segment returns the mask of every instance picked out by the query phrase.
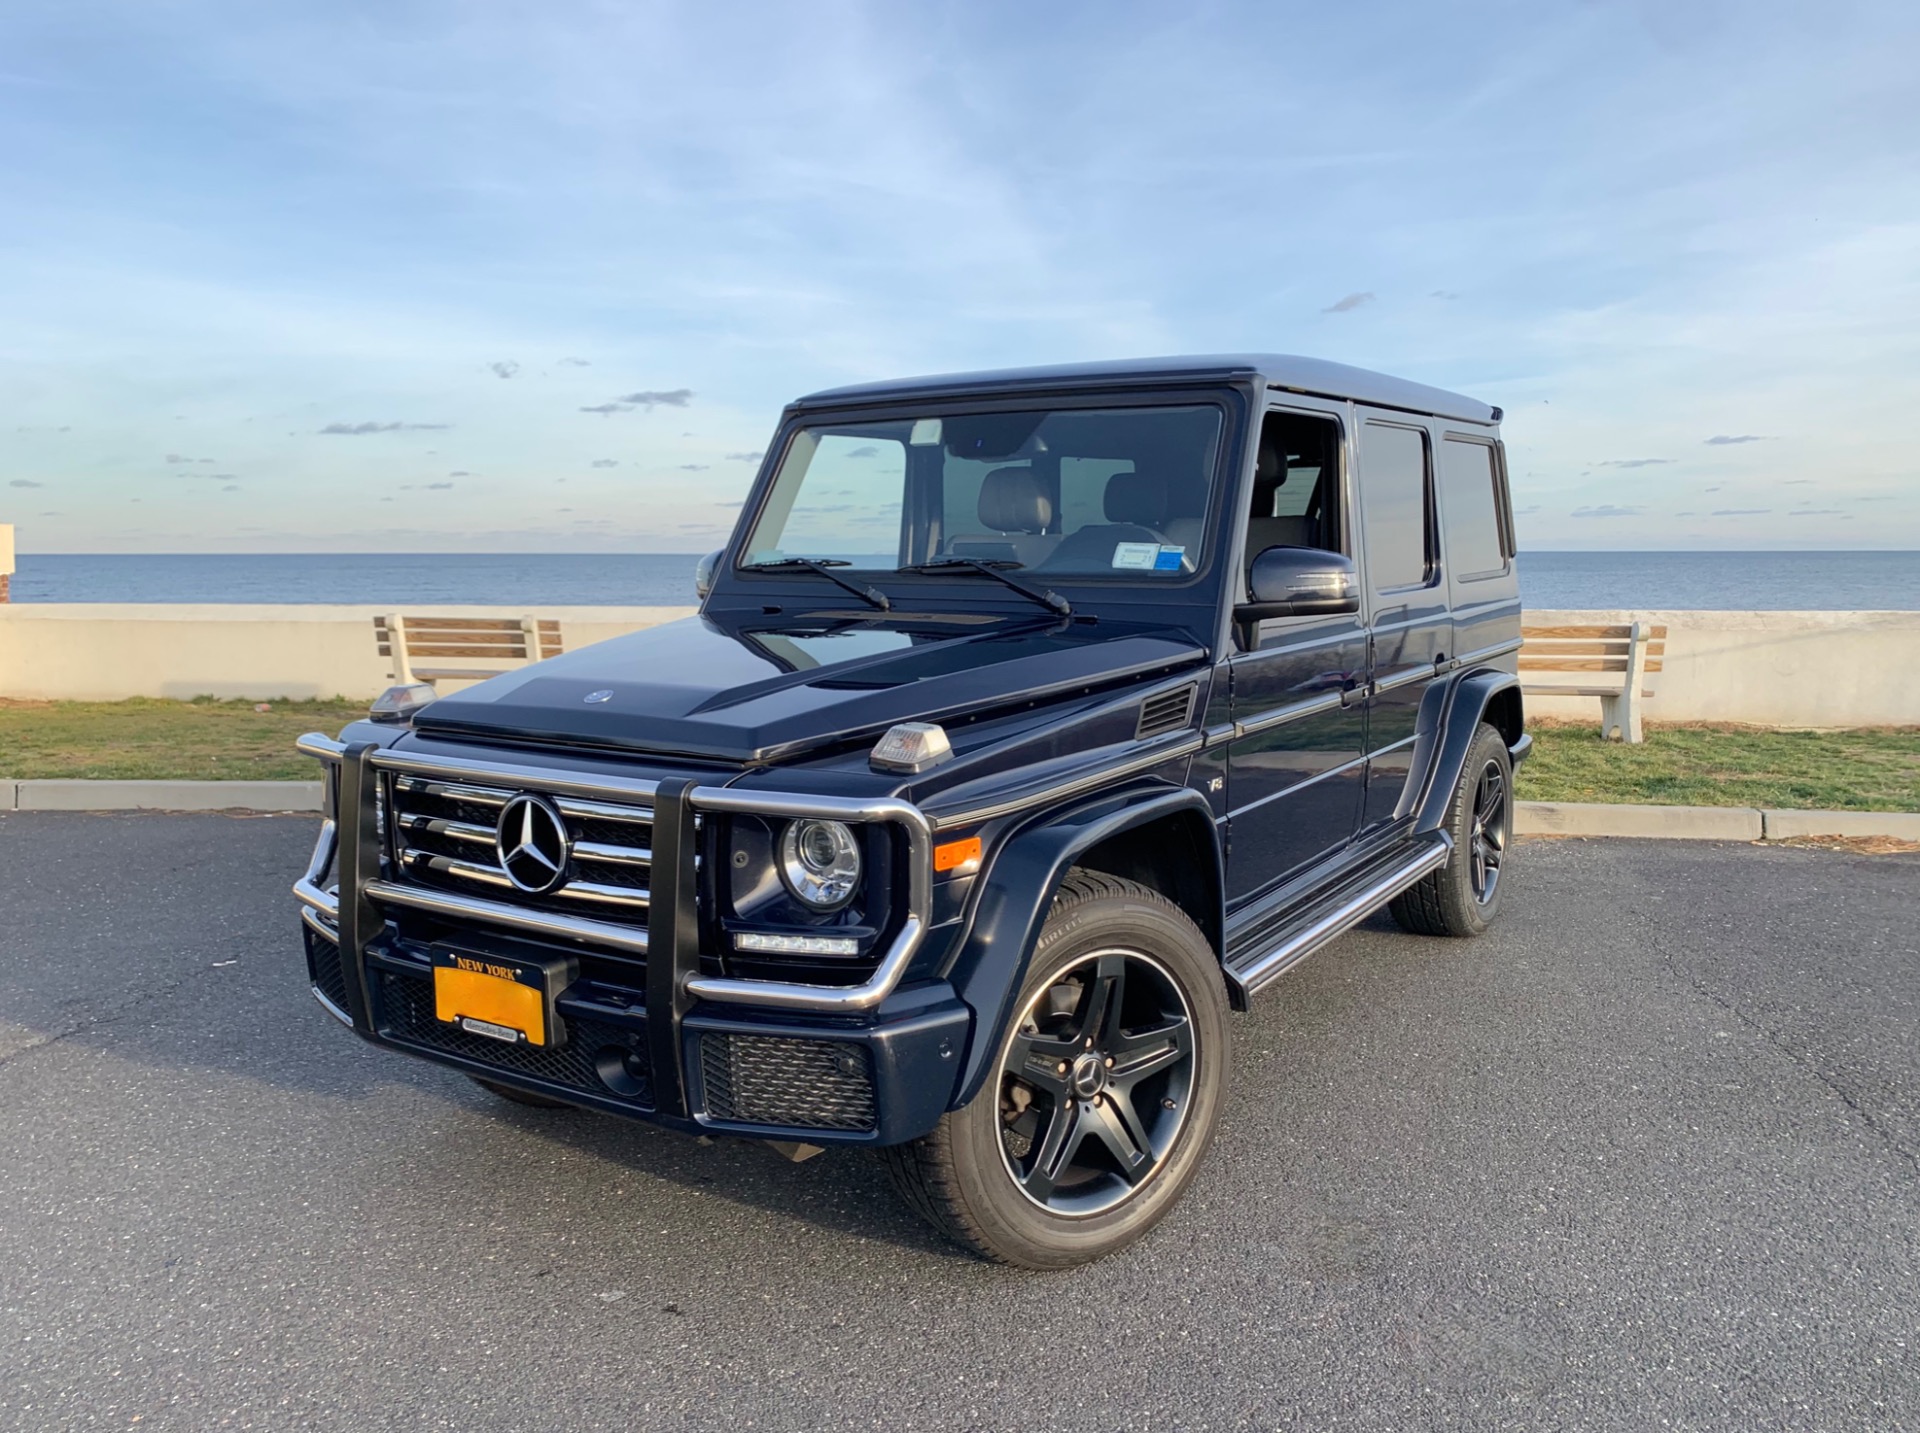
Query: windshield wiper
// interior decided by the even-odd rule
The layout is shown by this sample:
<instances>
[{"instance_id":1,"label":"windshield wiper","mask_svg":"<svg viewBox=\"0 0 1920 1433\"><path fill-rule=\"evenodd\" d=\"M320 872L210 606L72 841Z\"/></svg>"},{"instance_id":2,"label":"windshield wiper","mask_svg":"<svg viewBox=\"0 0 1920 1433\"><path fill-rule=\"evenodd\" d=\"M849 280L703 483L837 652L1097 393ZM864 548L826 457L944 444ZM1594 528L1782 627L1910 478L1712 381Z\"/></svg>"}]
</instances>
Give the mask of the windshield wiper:
<instances>
[{"instance_id":1,"label":"windshield wiper","mask_svg":"<svg viewBox=\"0 0 1920 1433\"><path fill-rule=\"evenodd\" d=\"M905 566L898 570L925 573L946 570L971 570L995 579L1014 591L1064 617L1071 617L1073 609L1067 599L1050 590L1033 587L1009 576L1003 569L1023 567L1020 562L1004 559L976 559L960 557L947 557Z\"/></svg>"},{"instance_id":2,"label":"windshield wiper","mask_svg":"<svg viewBox=\"0 0 1920 1433\"><path fill-rule=\"evenodd\" d=\"M854 583L836 574L830 568L851 566L852 562L841 559L819 559L800 557L787 557L747 564L750 570L809 570L830 581L882 611L891 611L892 604L886 594L871 586Z\"/></svg>"}]
</instances>

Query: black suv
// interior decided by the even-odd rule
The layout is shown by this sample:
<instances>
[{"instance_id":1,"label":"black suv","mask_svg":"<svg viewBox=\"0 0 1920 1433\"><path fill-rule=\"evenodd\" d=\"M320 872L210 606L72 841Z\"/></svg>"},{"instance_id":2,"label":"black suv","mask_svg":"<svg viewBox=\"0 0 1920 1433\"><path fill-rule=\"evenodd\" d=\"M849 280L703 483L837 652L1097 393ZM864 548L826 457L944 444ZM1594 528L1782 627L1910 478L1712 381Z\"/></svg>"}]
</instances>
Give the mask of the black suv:
<instances>
[{"instance_id":1,"label":"black suv","mask_svg":"<svg viewBox=\"0 0 1920 1433\"><path fill-rule=\"evenodd\" d=\"M1005 1262L1055 1268L1102 1256L1144 1233L1181 1197L1213 1136L1229 1067L1228 1016L1300 959L1382 906L1420 935L1473 935L1498 910L1512 825L1511 768L1528 750L1516 673L1520 612L1499 410L1441 390L1316 360L1265 355L1148 360L928 378L824 391L789 406L729 546L700 564L700 615L573 652L410 709L403 693L335 740L303 738L330 773L331 812L298 893L311 980L322 1006L368 1041L448 1065L521 1104L582 1106L691 1131L765 1139L796 1158L829 1144L875 1147L911 1205L962 1244Z\"/></svg>"}]
</instances>

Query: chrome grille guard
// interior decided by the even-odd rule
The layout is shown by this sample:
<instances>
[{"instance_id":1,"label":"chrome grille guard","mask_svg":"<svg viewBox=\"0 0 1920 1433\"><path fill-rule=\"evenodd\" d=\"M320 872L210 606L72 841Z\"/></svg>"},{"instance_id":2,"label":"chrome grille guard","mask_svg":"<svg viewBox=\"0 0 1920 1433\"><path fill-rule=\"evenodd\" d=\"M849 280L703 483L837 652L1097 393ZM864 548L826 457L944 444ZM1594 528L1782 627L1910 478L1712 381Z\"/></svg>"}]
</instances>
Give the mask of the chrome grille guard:
<instances>
[{"instance_id":1,"label":"chrome grille guard","mask_svg":"<svg viewBox=\"0 0 1920 1433\"><path fill-rule=\"evenodd\" d=\"M858 986L845 987L689 974L685 992L700 999L825 1014L853 1014L876 1007L895 989L925 936L931 907L931 825L917 807L893 798L870 800L694 785L681 798L696 811L794 818L818 817L858 823L889 822L901 828L908 842L906 914L870 978ZM647 954L648 929L376 878L366 882L359 894L374 904L405 907L441 917L467 919L523 933L579 941L624 954ZM647 780L591 776L510 764L375 748L364 753L371 768L411 777L497 785L651 811L661 783ZM340 854L342 821L359 818L346 807L359 799L338 780L349 747L318 732L299 737L296 748L328 765L332 799L306 872L292 886L306 921L328 939L340 941L340 885L322 886Z\"/></svg>"}]
</instances>

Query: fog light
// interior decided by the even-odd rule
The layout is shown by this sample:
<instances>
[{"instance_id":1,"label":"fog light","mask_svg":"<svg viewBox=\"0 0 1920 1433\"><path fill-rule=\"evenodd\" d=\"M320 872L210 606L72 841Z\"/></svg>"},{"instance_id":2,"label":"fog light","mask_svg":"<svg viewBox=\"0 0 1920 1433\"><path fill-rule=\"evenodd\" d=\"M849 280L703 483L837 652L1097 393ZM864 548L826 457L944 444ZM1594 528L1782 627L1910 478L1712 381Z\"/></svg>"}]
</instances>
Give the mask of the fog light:
<instances>
[{"instance_id":1,"label":"fog light","mask_svg":"<svg viewBox=\"0 0 1920 1433\"><path fill-rule=\"evenodd\" d=\"M781 867L784 880L794 895L813 909L830 910L846 904L859 884L862 863L859 847L851 829L843 822L820 819L801 819L788 824L781 839Z\"/></svg>"},{"instance_id":2,"label":"fog light","mask_svg":"<svg viewBox=\"0 0 1920 1433\"><path fill-rule=\"evenodd\" d=\"M787 954L854 955L858 953L858 942L854 938L809 936L748 932L735 934L735 946L737 950Z\"/></svg>"}]
</instances>

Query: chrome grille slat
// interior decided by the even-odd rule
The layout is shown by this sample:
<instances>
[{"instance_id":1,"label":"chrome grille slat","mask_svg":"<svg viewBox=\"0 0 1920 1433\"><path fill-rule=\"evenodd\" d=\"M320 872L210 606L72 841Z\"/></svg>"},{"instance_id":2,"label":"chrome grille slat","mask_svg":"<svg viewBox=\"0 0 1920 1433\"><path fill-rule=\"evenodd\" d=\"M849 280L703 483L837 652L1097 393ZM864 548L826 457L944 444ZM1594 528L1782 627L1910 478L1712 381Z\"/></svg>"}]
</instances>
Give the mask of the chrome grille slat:
<instances>
[{"instance_id":1,"label":"chrome grille slat","mask_svg":"<svg viewBox=\"0 0 1920 1433\"><path fill-rule=\"evenodd\" d=\"M497 839L494 828L442 818L410 814L402 812L399 820L406 830L420 830L475 844L494 845Z\"/></svg>"},{"instance_id":2,"label":"chrome grille slat","mask_svg":"<svg viewBox=\"0 0 1920 1433\"><path fill-rule=\"evenodd\" d=\"M419 777L399 776L394 783L397 791L403 794L418 794L481 805L503 806L517 793L507 789L434 781Z\"/></svg>"},{"instance_id":3,"label":"chrome grille slat","mask_svg":"<svg viewBox=\"0 0 1920 1433\"><path fill-rule=\"evenodd\" d=\"M653 817L652 807L620 806L566 797L557 797L554 802L563 815L588 819L604 820L652 825Z\"/></svg>"},{"instance_id":4,"label":"chrome grille slat","mask_svg":"<svg viewBox=\"0 0 1920 1433\"><path fill-rule=\"evenodd\" d=\"M409 848L404 853L404 862L410 867L424 866L437 873L474 881L505 890L518 890L508 875L497 866L484 866ZM651 894L645 889L604 885L595 882L574 880L550 894L549 898L638 909L648 908Z\"/></svg>"},{"instance_id":5,"label":"chrome grille slat","mask_svg":"<svg viewBox=\"0 0 1920 1433\"><path fill-rule=\"evenodd\" d=\"M629 866L650 866L652 862L652 850L641 847L631 847L592 842L578 841L573 848L576 859L592 861L600 861Z\"/></svg>"}]
</instances>

